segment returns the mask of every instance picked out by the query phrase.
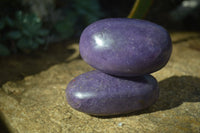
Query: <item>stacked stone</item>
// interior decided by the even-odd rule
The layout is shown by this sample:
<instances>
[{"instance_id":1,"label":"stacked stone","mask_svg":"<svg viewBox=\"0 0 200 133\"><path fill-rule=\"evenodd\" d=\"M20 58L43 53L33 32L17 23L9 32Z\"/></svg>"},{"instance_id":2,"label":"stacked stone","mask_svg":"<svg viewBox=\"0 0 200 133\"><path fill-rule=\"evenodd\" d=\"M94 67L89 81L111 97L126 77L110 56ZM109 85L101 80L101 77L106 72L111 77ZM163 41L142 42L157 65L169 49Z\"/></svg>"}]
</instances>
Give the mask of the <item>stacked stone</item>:
<instances>
[{"instance_id":1,"label":"stacked stone","mask_svg":"<svg viewBox=\"0 0 200 133\"><path fill-rule=\"evenodd\" d=\"M104 19L96 22L88 26L83 32L80 39L79 49L83 60L96 69L96 70L85 73L73 79L68 85L66 92L67 101L71 107L79 111L92 115L98 115L102 116L123 114L144 109L152 105L158 98L159 94L159 90L156 79L149 74L156 71L157 71L166 65L170 57L172 49L170 34L163 27L148 21L135 19L119 18L114 18L112 19Z\"/></svg>"}]
</instances>

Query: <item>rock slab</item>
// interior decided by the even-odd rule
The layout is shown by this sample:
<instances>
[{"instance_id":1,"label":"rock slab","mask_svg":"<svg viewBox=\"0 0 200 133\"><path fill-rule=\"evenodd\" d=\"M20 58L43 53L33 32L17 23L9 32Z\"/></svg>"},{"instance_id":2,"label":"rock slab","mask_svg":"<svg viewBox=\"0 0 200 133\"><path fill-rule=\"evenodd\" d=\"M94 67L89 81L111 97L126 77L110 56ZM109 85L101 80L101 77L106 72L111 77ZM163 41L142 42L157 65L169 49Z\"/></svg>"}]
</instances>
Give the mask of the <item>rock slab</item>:
<instances>
[{"instance_id":1,"label":"rock slab","mask_svg":"<svg viewBox=\"0 0 200 133\"><path fill-rule=\"evenodd\" d=\"M55 65L44 71L35 75L25 77L24 80L15 82L8 82L3 85L0 90L0 114L2 121L4 121L11 133L59 133L64 133L68 132L73 133L81 132L88 133L98 133L102 132L111 133L146 133L144 132L153 133L170 133L174 132L179 133L196 133L200 132L200 72L199 68L200 64L200 44L199 33L179 33L175 32L171 33L173 45L173 49L172 56L168 64L161 70L152 75L157 78L160 91L160 95L158 101L152 106L146 110L117 117L93 117L77 111L71 108L67 103L65 96L65 89L68 83L75 77L93 69L81 60L76 60L66 63L65 62Z\"/></svg>"}]
</instances>

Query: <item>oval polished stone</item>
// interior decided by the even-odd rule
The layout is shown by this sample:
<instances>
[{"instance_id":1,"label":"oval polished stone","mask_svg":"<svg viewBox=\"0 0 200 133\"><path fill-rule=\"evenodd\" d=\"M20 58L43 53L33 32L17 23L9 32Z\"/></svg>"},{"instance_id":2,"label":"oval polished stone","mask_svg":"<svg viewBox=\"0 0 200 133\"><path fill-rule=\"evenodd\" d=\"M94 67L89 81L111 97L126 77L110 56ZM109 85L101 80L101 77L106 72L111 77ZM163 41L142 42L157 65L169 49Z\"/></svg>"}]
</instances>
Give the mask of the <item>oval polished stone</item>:
<instances>
[{"instance_id":1,"label":"oval polished stone","mask_svg":"<svg viewBox=\"0 0 200 133\"><path fill-rule=\"evenodd\" d=\"M114 18L112 19L104 19L96 22L88 26L83 32L80 38L79 49L80 47L80 53L84 61L93 67L105 73L118 76L137 76L151 73L156 71L160 69L165 66L169 59L171 54L172 48L170 36L166 30L162 27L158 25L148 21L140 20L136 19L120 18Z\"/></svg>"},{"instance_id":2,"label":"oval polished stone","mask_svg":"<svg viewBox=\"0 0 200 133\"><path fill-rule=\"evenodd\" d=\"M158 98L159 92L156 79L153 76L149 75L137 77L129 78L124 78L116 77L103 73L99 71L95 70L96 71L91 71L78 76L71 81L68 85L66 91L66 95L68 104L73 108L77 110L88 114L104 116L109 115L114 115L128 113L146 108L153 104Z\"/></svg>"}]
</instances>

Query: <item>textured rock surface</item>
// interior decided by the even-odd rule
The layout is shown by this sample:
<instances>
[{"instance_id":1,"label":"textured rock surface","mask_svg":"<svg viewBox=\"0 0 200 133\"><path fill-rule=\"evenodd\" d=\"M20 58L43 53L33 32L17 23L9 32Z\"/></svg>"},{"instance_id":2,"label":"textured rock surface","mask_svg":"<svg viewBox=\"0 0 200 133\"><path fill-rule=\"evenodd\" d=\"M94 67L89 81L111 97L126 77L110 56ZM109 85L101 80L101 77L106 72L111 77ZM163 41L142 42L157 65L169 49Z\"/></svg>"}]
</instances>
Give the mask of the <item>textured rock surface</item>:
<instances>
[{"instance_id":1,"label":"textured rock surface","mask_svg":"<svg viewBox=\"0 0 200 133\"><path fill-rule=\"evenodd\" d=\"M114 77L96 70L90 71L80 75L72 80L68 85L66 91L66 95L68 104L75 109L82 112L93 115L98 115L102 116L115 115L124 114L144 109L150 106L155 103L158 98L159 94L159 90L156 79L152 75L147 75L138 77L126 78Z\"/></svg>"},{"instance_id":2,"label":"textured rock surface","mask_svg":"<svg viewBox=\"0 0 200 133\"><path fill-rule=\"evenodd\" d=\"M200 68L199 70L200 62L200 40L199 38L200 34L194 33L171 33L174 46L173 48L172 57L166 67L159 71L153 74L159 82L160 90L160 96L156 104L145 110L135 113L118 117L109 118L93 117L77 111L73 109L67 104L65 96L65 89L70 80L82 73L93 69L81 60L75 60L68 63L62 63L55 65L48 69L38 74L26 77L22 81L14 82L8 82L3 85L0 91L0 114L2 121L4 121L11 132L16 133L47 133L45 132L53 133L80 132L89 133L102 132L115 133L117 132L122 133L126 132L137 133L142 133L146 132L151 133L170 133L174 132L179 133L196 133L200 132Z\"/></svg>"}]
</instances>

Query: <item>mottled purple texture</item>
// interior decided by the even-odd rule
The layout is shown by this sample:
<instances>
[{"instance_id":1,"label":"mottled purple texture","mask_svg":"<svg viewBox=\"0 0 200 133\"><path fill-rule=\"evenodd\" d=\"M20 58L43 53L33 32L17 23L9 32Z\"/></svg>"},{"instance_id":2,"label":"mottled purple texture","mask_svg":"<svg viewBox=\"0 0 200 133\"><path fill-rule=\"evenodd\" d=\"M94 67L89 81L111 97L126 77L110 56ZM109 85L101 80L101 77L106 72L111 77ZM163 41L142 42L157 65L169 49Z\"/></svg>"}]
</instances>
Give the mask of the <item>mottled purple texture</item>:
<instances>
[{"instance_id":1,"label":"mottled purple texture","mask_svg":"<svg viewBox=\"0 0 200 133\"><path fill-rule=\"evenodd\" d=\"M68 103L75 109L82 112L93 115L102 115L100 116L109 115L114 115L127 113L143 109L148 107L154 103L157 99L159 95L159 91L156 80L153 76L149 75L142 76L138 77L126 78L115 77L101 72L96 70L95 71L91 71L83 74L77 77L70 82L66 90L66 95Z\"/></svg>"},{"instance_id":2,"label":"mottled purple texture","mask_svg":"<svg viewBox=\"0 0 200 133\"><path fill-rule=\"evenodd\" d=\"M135 76L147 74L154 72L160 69L165 66L168 61L171 54L172 48L170 36L166 30L162 27L156 24L147 21L134 19L122 18L115 18L111 19L104 19L96 22L88 26L83 32L80 39L80 53L83 59L89 64L95 68L101 71L112 75L121 76Z\"/></svg>"}]
</instances>

